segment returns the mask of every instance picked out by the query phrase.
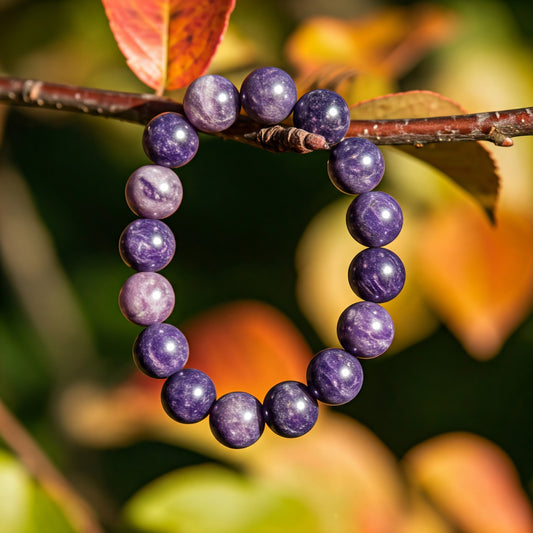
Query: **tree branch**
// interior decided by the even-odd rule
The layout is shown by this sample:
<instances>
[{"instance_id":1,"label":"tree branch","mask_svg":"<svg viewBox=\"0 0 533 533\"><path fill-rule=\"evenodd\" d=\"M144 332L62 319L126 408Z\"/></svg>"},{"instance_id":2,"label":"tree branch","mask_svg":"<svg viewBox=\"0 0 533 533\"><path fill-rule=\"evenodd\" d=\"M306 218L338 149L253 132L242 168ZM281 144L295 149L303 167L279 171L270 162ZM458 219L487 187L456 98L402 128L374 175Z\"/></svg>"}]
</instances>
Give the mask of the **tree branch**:
<instances>
[{"instance_id":1,"label":"tree branch","mask_svg":"<svg viewBox=\"0 0 533 533\"><path fill-rule=\"evenodd\" d=\"M397 145L411 144L417 146L432 143L467 141L489 141L499 146L513 146L512 137L533 135L533 107L474 114L412 119L378 120L352 120L347 135L364 137L378 144ZM70 111L122 120L145 125L153 116L165 111L183 112L182 104L171 99L147 94L137 94L62 85L27 79L0 77L0 102L21 106ZM290 151L303 153L330 148L323 137L285 125L262 127L242 114L231 128L215 135L277 152Z\"/></svg>"}]
</instances>

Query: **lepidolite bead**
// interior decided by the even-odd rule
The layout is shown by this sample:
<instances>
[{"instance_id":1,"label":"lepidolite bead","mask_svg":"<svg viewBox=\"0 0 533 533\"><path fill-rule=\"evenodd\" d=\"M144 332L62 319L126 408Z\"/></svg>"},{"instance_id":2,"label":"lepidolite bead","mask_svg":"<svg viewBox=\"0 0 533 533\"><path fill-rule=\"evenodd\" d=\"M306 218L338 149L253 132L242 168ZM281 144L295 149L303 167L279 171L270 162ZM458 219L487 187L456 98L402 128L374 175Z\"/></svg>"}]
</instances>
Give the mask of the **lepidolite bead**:
<instances>
[{"instance_id":1,"label":"lepidolite bead","mask_svg":"<svg viewBox=\"0 0 533 533\"><path fill-rule=\"evenodd\" d=\"M394 336L394 324L388 312L378 304L371 302L358 302L345 309L338 319L337 330L338 339L345 350L359 358L371 358L379 356L389 348Z\"/></svg>"},{"instance_id":2,"label":"lepidolite bead","mask_svg":"<svg viewBox=\"0 0 533 533\"><path fill-rule=\"evenodd\" d=\"M262 124L275 124L285 119L291 112L297 100L297 90L294 82L288 73L276 67L261 67L251 72L243 81L240 91L242 106L250 118Z\"/></svg>"},{"instance_id":3,"label":"lepidolite bead","mask_svg":"<svg viewBox=\"0 0 533 533\"><path fill-rule=\"evenodd\" d=\"M129 277L121 288L119 295L119 304L121 311L126 319L138 325L145 326L165 321L171 315L175 301L175 297L173 289L168 280L158 273L150 272L139 272Z\"/></svg>"},{"instance_id":4,"label":"lepidolite bead","mask_svg":"<svg viewBox=\"0 0 533 533\"><path fill-rule=\"evenodd\" d=\"M147 375L154 378L165 378L181 370L187 361L189 353L188 343L185 337L181 331L173 325L164 323L157 323L149 326L140 333L136 339L133 346L133 358L138 368Z\"/></svg>"},{"instance_id":5,"label":"lepidolite bead","mask_svg":"<svg viewBox=\"0 0 533 533\"><path fill-rule=\"evenodd\" d=\"M195 130L191 125L182 115L172 112L166 112L153 117L144 129L142 141L144 150L148 158L157 165L173 168L181 167L190 161L195 155L198 149L199 143L199 139Z\"/></svg>"},{"instance_id":6,"label":"lepidolite bead","mask_svg":"<svg viewBox=\"0 0 533 533\"><path fill-rule=\"evenodd\" d=\"M211 431L217 440L226 446L232 448L244 448L253 444L259 439L263 432L264 428L264 420L262 412L261 403L253 396L248 393L242 392L232 392L224 395L215 402L211 410L209 419Z\"/></svg>"},{"instance_id":7,"label":"lepidolite bead","mask_svg":"<svg viewBox=\"0 0 533 533\"><path fill-rule=\"evenodd\" d=\"M180 180L174 171L169 168L158 165L144 165L133 172L128 179L125 190L126 201L130 209L137 215L144 218L163 219L173 214L179 207L183 198L183 188Z\"/></svg>"},{"instance_id":8,"label":"lepidolite bead","mask_svg":"<svg viewBox=\"0 0 533 533\"><path fill-rule=\"evenodd\" d=\"M240 108L240 97L237 88L227 79L218 75L210 74L199 77L189 85L185 94L183 104L185 114L192 125L199 130L207 132L218 132L227 129L234 123L238 116Z\"/></svg>"},{"instance_id":9,"label":"lepidolite bead","mask_svg":"<svg viewBox=\"0 0 533 533\"><path fill-rule=\"evenodd\" d=\"M346 219L347 228L354 239L366 246L371 246L375 247L387 245L397 237L403 227L403 213L397 201L389 194L379 191L371 191L358 195L348 207Z\"/></svg>"},{"instance_id":10,"label":"lepidolite bead","mask_svg":"<svg viewBox=\"0 0 533 533\"><path fill-rule=\"evenodd\" d=\"M204 419L209 413L216 398L216 392L215 387L211 379L204 373L196 369L184 369L174 374L167 379L162 387L161 396L162 405L169 416L181 423L195 423Z\"/></svg>"},{"instance_id":11,"label":"lepidolite bead","mask_svg":"<svg viewBox=\"0 0 533 533\"><path fill-rule=\"evenodd\" d=\"M376 187L383 177L385 166L382 153L375 144L363 138L352 137L344 140L332 149L328 160L327 169L331 182L342 192L346 194L357 194L367 192Z\"/></svg>"},{"instance_id":12,"label":"lepidolite bead","mask_svg":"<svg viewBox=\"0 0 533 533\"><path fill-rule=\"evenodd\" d=\"M119 249L121 257L126 264L136 270L146 272L154 272L162 269L168 265L174 256L176 245L173 233L167 225L160 220L150 219L137 219L128 225L121 234L119 241Z\"/></svg>"},{"instance_id":13,"label":"lepidolite bead","mask_svg":"<svg viewBox=\"0 0 533 533\"><path fill-rule=\"evenodd\" d=\"M325 89L319 89L308 92L299 99L294 108L293 117L294 125L298 128L323 136L329 144L334 144L339 142L343 138L347 131L350 123L350 112L348 106L342 97L335 92Z\"/></svg>"},{"instance_id":14,"label":"lepidolite bead","mask_svg":"<svg viewBox=\"0 0 533 533\"><path fill-rule=\"evenodd\" d=\"M318 415L318 405L316 400L305 385L296 381L286 381L273 386L266 395L263 404L263 410L265 421L270 428L277 434L284 437L291 438L302 436L306 433L315 425Z\"/></svg>"},{"instance_id":15,"label":"lepidolite bead","mask_svg":"<svg viewBox=\"0 0 533 533\"><path fill-rule=\"evenodd\" d=\"M363 383L363 368L357 359L344 350L332 348L319 352L310 362L307 369L307 381L309 390L317 400L330 405L341 405L349 402L355 398L360 391Z\"/></svg>"},{"instance_id":16,"label":"lepidolite bead","mask_svg":"<svg viewBox=\"0 0 533 533\"><path fill-rule=\"evenodd\" d=\"M402 291L405 281L405 268L400 258L393 252L384 248L367 248L356 255L349 266L348 277L351 288L360 299L378 303L386 302L396 297Z\"/></svg>"}]
</instances>

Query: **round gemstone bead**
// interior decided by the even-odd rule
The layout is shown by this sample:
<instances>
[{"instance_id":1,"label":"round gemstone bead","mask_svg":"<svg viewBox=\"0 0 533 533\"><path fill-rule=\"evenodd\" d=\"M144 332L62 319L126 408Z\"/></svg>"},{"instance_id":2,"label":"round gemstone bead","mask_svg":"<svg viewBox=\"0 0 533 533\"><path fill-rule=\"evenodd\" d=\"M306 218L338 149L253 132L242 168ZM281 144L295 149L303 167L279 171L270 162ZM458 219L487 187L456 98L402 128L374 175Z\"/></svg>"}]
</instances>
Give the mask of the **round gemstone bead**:
<instances>
[{"instance_id":1,"label":"round gemstone bead","mask_svg":"<svg viewBox=\"0 0 533 533\"><path fill-rule=\"evenodd\" d=\"M176 245L173 233L167 225L159 220L153 219L137 219L128 225L121 234L119 241L119 249L121 257L126 264L138 271L149 272L154 272L162 269L168 265L174 256Z\"/></svg>"},{"instance_id":2,"label":"round gemstone bead","mask_svg":"<svg viewBox=\"0 0 533 533\"><path fill-rule=\"evenodd\" d=\"M381 306L372 302L358 302L345 309L339 318L337 326L338 339L345 350L359 358L371 358L379 356L389 348L394 336L394 325L389 313Z\"/></svg>"},{"instance_id":3,"label":"round gemstone bead","mask_svg":"<svg viewBox=\"0 0 533 533\"><path fill-rule=\"evenodd\" d=\"M281 69L274 67L261 67L251 72L243 81L240 91L241 102L242 106L250 118L262 124L275 124L280 122L290 115L297 100L297 92L295 84L290 75Z\"/></svg>"},{"instance_id":4,"label":"round gemstone bead","mask_svg":"<svg viewBox=\"0 0 533 533\"><path fill-rule=\"evenodd\" d=\"M189 353L188 343L185 337L181 331L173 325L164 323L157 323L149 326L140 333L134 343L133 348L133 356L135 363L140 370L147 375L154 378L165 378L181 370L187 361Z\"/></svg>"},{"instance_id":5,"label":"round gemstone bead","mask_svg":"<svg viewBox=\"0 0 533 533\"><path fill-rule=\"evenodd\" d=\"M185 94L183 104L185 114L192 125L199 130L206 132L218 132L229 128L237 119L240 109L240 99L238 90L229 80L221 76L212 74L199 77L189 85Z\"/></svg>"},{"instance_id":6,"label":"round gemstone bead","mask_svg":"<svg viewBox=\"0 0 533 533\"><path fill-rule=\"evenodd\" d=\"M166 112L158 115L151 119L144 130L142 141L144 150L149 159L156 164L166 167L175 168L183 166L191 160L195 155L198 149L199 143L199 139L195 130L183 116L177 113L171 112Z\"/></svg>"},{"instance_id":7,"label":"round gemstone bead","mask_svg":"<svg viewBox=\"0 0 533 533\"><path fill-rule=\"evenodd\" d=\"M263 432L264 428L264 419L262 413L261 403L252 395L244 392L232 392L224 395L215 402L211 410L210 417L210 427L212 432L216 439L224 445L231 448L244 448L253 444L259 439Z\"/></svg>"},{"instance_id":8,"label":"round gemstone bead","mask_svg":"<svg viewBox=\"0 0 533 533\"><path fill-rule=\"evenodd\" d=\"M371 191L358 195L348 207L346 219L347 228L354 239L366 246L371 246L375 247L387 245L395 239L401 231L403 223L403 214L399 205L393 197L386 193L379 191Z\"/></svg>"},{"instance_id":9,"label":"round gemstone bead","mask_svg":"<svg viewBox=\"0 0 533 533\"><path fill-rule=\"evenodd\" d=\"M335 92L325 89L317 89L309 92L303 95L295 105L293 115L294 125L309 132L318 134L323 136L329 144L334 144L339 142L343 138L347 131L350 123L350 112L348 106L342 97Z\"/></svg>"},{"instance_id":10,"label":"round gemstone bead","mask_svg":"<svg viewBox=\"0 0 533 533\"><path fill-rule=\"evenodd\" d=\"M355 294L364 300L379 303L387 302L397 296L401 291L405 282L405 268L400 258L392 251L382 248L367 248L356 255L349 266L348 277L350 285Z\"/></svg>"},{"instance_id":11,"label":"round gemstone bead","mask_svg":"<svg viewBox=\"0 0 533 533\"><path fill-rule=\"evenodd\" d=\"M188 424L198 422L204 419L209 413L216 398L216 392L215 387L212 381L206 374L199 370L195 369L183 369L170 376L165 382L162 388L161 395L161 401L165 410L170 417L179 422Z\"/></svg>"},{"instance_id":12,"label":"round gemstone bead","mask_svg":"<svg viewBox=\"0 0 533 533\"><path fill-rule=\"evenodd\" d=\"M173 214L181 204L183 196L183 188L180 180L174 171L169 168L158 165L145 165L134 171L128 179L125 190L126 201L130 209L137 215L144 218L163 219Z\"/></svg>"},{"instance_id":13,"label":"round gemstone bead","mask_svg":"<svg viewBox=\"0 0 533 533\"><path fill-rule=\"evenodd\" d=\"M318 405L316 400L305 385L296 381L286 381L273 386L266 395L263 404L263 410L265 421L272 430L277 434L284 437L292 438L301 436L308 432L315 424L318 416Z\"/></svg>"},{"instance_id":14,"label":"round gemstone bead","mask_svg":"<svg viewBox=\"0 0 533 533\"><path fill-rule=\"evenodd\" d=\"M307 379L308 387L312 395L321 402L331 405L341 405L349 402L354 399L361 389L363 382L363 368L357 359L345 351L340 349L331 348L319 352L310 362L307 369Z\"/></svg>"},{"instance_id":15,"label":"round gemstone bead","mask_svg":"<svg viewBox=\"0 0 533 533\"><path fill-rule=\"evenodd\" d=\"M385 166L382 153L375 144L363 138L352 137L344 140L332 149L330 155L327 166L328 174L331 181L340 191L346 194L357 194L367 192L376 187L383 177Z\"/></svg>"},{"instance_id":16,"label":"round gemstone bead","mask_svg":"<svg viewBox=\"0 0 533 533\"><path fill-rule=\"evenodd\" d=\"M126 319L138 325L145 326L165 321L171 315L175 301L175 297L173 289L168 280L158 273L150 272L139 272L129 277L124 284L119 293L119 304L121 311Z\"/></svg>"}]
</instances>

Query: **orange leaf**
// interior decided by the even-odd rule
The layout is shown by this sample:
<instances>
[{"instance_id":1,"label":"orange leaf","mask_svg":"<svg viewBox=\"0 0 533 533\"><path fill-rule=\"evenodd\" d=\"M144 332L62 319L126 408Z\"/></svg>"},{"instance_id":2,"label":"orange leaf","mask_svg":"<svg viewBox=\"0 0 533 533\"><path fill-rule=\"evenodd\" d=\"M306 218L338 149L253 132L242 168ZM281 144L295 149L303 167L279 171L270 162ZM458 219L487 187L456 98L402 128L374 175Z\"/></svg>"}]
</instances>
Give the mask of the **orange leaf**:
<instances>
[{"instance_id":1,"label":"orange leaf","mask_svg":"<svg viewBox=\"0 0 533 533\"><path fill-rule=\"evenodd\" d=\"M171 90L183 87L205 72L225 32L231 12L234 8L235 0L102 0L113 34L131 69L142 82L161 93L166 89Z\"/></svg>"},{"instance_id":2,"label":"orange leaf","mask_svg":"<svg viewBox=\"0 0 533 533\"><path fill-rule=\"evenodd\" d=\"M413 481L420 486L431 499L433 504L439 508L465 533L531 533L533 529L533 515L531 507L521 486L516 470L506 454L494 444L476 435L464 433L453 433L436 437L416 446L406 456L404 461Z\"/></svg>"},{"instance_id":3,"label":"orange leaf","mask_svg":"<svg viewBox=\"0 0 533 533\"><path fill-rule=\"evenodd\" d=\"M425 288L425 293L443 320L471 354L480 359L486 359L495 355L507 337L530 310L533 299L533 249L530 244L533 240L533 221L530 215L501 208L496 227L490 226L473 205L465 201L452 205L448 205L426 220L423 231L418 241L421 269L417 276Z\"/></svg>"},{"instance_id":4,"label":"orange leaf","mask_svg":"<svg viewBox=\"0 0 533 533\"><path fill-rule=\"evenodd\" d=\"M478 142L463 142L448 144L442 143L425 145L419 149L409 145L397 148L433 166L445 174L473 196L485 211L491 220L494 220L494 213L499 191L499 176L496 171L496 166L489 152ZM430 91L411 91L389 95L362 102L351 108L351 119L377 120L382 119L421 118L436 116L456 115L466 113L460 105L441 95Z\"/></svg>"},{"instance_id":5,"label":"orange leaf","mask_svg":"<svg viewBox=\"0 0 533 533\"><path fill-rule=\"evenodd\" d=\"M207 373L215 383L218 396L230 391L241 390L254 394L261 401L268 390L278 382L290 379L305 381L306 366L313 354L303 338L290 321L275 309L263 303L252 301L241 301L221 306L203 314L182 327L190 345L190 358L187 366L197 368Z\"/></svg>"}]
</instances>

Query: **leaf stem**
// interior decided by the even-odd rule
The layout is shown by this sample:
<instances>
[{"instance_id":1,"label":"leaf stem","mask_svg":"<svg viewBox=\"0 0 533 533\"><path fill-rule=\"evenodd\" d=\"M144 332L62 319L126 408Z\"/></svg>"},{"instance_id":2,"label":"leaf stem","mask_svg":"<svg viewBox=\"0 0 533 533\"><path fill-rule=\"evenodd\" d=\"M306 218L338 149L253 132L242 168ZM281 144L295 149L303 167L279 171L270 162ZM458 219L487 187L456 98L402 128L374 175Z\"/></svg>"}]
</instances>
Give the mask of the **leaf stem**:
<instances>
[{"instance_id":1,"label":"leaf stem","mask_svg":"<svg viewBox=\"0 0 533 533\"><path fill-rule=\"evenodd\" d=\"M11 413L0 399L0 437L15 453L30 473L59 505L64 511L74 527L81 533L104 533L94 515L93 511L70 483L53 464L32 437Z\"/></svg>"},{"instance_id":2,"label":"leaf stem","mask_svg":"<svg viewBox=\"0 0 533 533\"><path fill-rule=\"evenodd\" d=\"M508 147L513 145L512 137L533 135L533 107L472 114L411 119L377 120L352 120L347 135L364 137L378 144L422 146L429 143L468 141L489 141L499 146ZM35 80L10 77L0 77L0 102L20 106L33 107L76 112L121 120L144 125L154 116L165 111L183 112L183 104L157 95L129 93L64 85ZM231 128L215 135L276 152L289 151L304 153L330 148L322 137L286 125L263 128L242 114Z\"/></svg>"}]
</instances>

